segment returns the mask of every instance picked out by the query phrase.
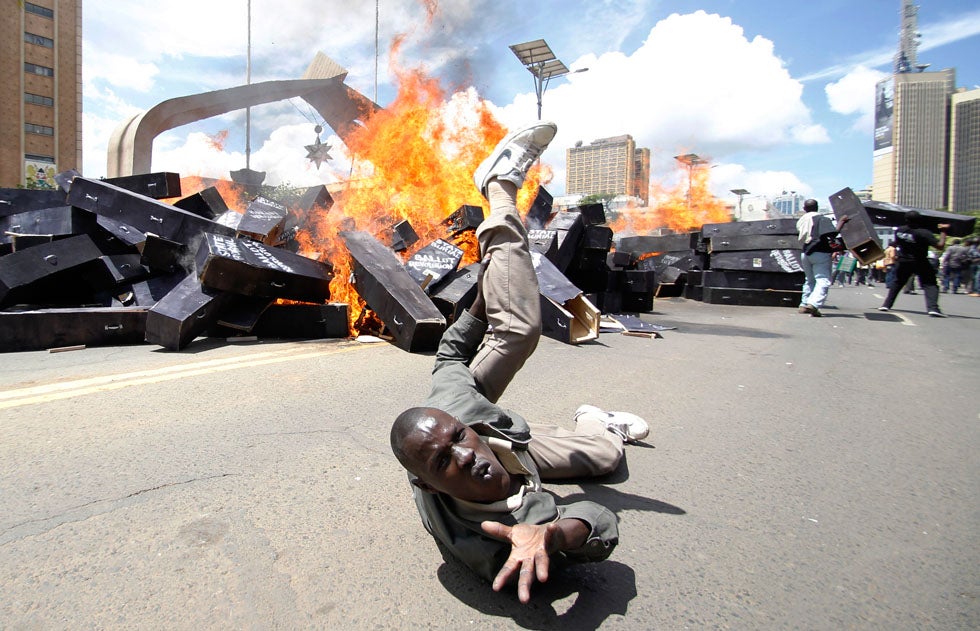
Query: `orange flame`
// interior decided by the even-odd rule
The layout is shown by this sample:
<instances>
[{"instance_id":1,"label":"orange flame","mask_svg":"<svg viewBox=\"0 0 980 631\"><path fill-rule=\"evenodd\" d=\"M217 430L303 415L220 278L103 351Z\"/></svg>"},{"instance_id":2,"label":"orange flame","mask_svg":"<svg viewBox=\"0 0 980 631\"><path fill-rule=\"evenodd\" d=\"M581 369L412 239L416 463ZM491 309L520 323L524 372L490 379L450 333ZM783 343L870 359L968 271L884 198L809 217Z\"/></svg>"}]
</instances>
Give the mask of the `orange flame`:
<instances>
[{"instance_id":1,"label":"orange flame","mask_svg":"<svg viewBox=\"0 0 980 631\"><path fill-rule=\"evenodd\" d=\"M181 184L181 197L167 198L160 201L172 204L182 198L187 197L210 187L215 187L229 209L243 213L249 201L249 195L244 185L228 180L219 179L196 176L182 176L180 180Z\"/></svg>"},{"instance_id":2,"label":"orange flame","mask_svg":"<svg viewBox=\"0 0 980 631\"><path fill-rule=\"evenodd\" d=\"M442 221L464 204L480 206L487 210L487 203L474 185L471 174L506 132L493 115L485 101L479 99L470 107L451 107L453 100L467 100L467 95L456 94L448 99L437 80L426 76L421 69L395 70L399 88L396 98L386 109L377 112L344 140L355 159L352 177L337 196L332 210L311 218L309 229L300 233L301 253L317 253L334 264L335 276L331 286L331 299L349 303L352 330L361 317L365 305L350 284L351 260L337 232L350 229L366 231L387 242L390 226L407 219L419 236L419 241L402 254L406 258L435 239L447 239L464 249L463 266L475 262L479 256L475 235L469 232L450 238ZM518 198L518 208L525 213L530 206L543 179L550 171L533 169Z\"/></svg>"},{"instance_id":3,"label":"orange flame","mask_svg":"<svg viewBox=\"0 0 980 631\"><path fill-rule=\"evenodd\" d=\"M214 134L208 136L208 144L217 151L223 152L229 132L228 130L222 130Z\"/></svg>"},{"instance_id":4,"label":"orange flame","mask_svg":"<svg viewBox=\"0 0 980 631\"><path fill-rule=\"evenodd\" d=\"M658 229L665 228L675 232L685 232L699 230L705 223L726 223L732 220L725 203L711 194L708 189L709 169L703 165L693 166L687 174L682 183L671 189L652 183L650 190L651 207L645 208L633 208L622 211L619 217L609 225L617 235L648 234Z\"/></svg>"}]
</instances>

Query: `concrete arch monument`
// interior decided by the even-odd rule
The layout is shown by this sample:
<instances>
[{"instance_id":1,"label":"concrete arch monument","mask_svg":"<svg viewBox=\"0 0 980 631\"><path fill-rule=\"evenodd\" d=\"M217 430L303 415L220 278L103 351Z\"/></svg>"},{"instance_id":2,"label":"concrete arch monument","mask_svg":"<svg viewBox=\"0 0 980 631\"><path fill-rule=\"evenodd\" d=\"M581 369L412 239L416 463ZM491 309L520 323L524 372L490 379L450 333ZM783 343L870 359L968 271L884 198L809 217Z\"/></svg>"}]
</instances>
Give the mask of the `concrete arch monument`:
<instances>
[{"instance_id":1,"label":"concrete arch monument","mask_svg":"<svg viewBox=\"0 0 980 631\"><path fill-rule=\"evenodd\" d=\"M107 177L118 177L151 172L153 139L161 133L176 127L247 107L298 97L302 98L316 110L327 124L343 139L364 119L381 108L370 99L344 83L348 71L319 51L301 79L262 82L166 100L120 124L111 135L107 153Z\"/></svg>"}]
</instances>

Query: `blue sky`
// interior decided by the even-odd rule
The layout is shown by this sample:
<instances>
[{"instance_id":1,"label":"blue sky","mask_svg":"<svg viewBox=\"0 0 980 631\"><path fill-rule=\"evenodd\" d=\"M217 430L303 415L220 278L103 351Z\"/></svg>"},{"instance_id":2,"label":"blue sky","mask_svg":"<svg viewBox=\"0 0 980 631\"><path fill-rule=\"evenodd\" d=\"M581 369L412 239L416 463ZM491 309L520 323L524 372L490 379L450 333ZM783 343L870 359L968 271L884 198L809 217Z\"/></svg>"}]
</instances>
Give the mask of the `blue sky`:
<instances>
[{"instance_id":1,"label":"blue sky","mask_svg":"<svg viewBox=\"0 0 980 631\"><path fill-rule=\"evenodd\" d=\"M711 188L717 196L733 198L728 189L741 187L765 196L792 189L822 200L843 187L864 188L871 180L871 119L874 82L890 71L898 40L899 0L826 0L816 3L790 3L761 0L676 1L380 0L378 101L385 106L397 92L388 66L390 41L401 33L407 38L398 63L410 67L422 65L445 86L462 108L479 97L490 101L508 126L532 119L537 115L532 78L507 45L543 38L569 67L590 69L552 82L544 96L544 117L557 121L560 132L543 159L555 167L554 194L563 193L565 150L576 142L627 133L652 152L653 179L671 186L682 176L671 156L692 151L712 161ZM84 6L84 175L105 176L105 142L119 122L168 98L239 85L245 82L246 0L170 0L166 2L87 0ZM346 82L372 98L375 88L375 1L252 0L252 81L299 78L316 52L321 50L351 71ZM314 142L315 113L299 99L252 109L252 167L269 172L267 182L305 186L340 178L349 165L344 147L328 128L321 138L334 146L333 161L318 169L306 162L304 145ZM155 140L153 169L220 177L244 165L244 112L236 112L172 130ZM949 0L921 0L919 62L957 70L957 85L972 89L980 85L980 3ZM226 129L229 133L222 149L215 148L207 138Z\"/></svg>"}]
</instances>

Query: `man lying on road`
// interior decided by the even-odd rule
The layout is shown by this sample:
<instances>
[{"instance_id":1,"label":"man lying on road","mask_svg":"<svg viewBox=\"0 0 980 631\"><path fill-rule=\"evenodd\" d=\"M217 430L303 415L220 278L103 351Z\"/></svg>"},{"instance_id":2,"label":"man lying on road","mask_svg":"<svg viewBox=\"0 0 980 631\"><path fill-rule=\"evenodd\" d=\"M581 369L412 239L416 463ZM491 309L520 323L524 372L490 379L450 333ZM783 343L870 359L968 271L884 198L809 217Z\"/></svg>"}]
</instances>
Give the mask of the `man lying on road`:
<instances>
[{"instance_id":1,"label":"man lying on road","mask_svg":"<svg viewBox=\"0 0 980 631\"><path fill-rule=\"evenodd\" d=\"M586 404L576 410L574 431L551 425L530 425L519 415L496 406L496 401L536 347L541 329L539 291L524 227L516 208L516 195L528 171L558 131L553 123L539 122L520 129L505 138L475 172L475 183L490 202L490 215L476 231L483 259L476 300L443 335L434 365L432 389L423 406L402 411L391 428L391 448L401 464L408 470L416 502L424 525L443 552L460 561L491 582L495 591L517 576L519 601L528 603L533 580L547 581L552 558L577 562L600 561L608 557L618 542L617 517L608 509L589 501L561 505L541 487L542 479L576 478L606 474L616 469L623 456L624 442L642 440L649 432L646 422L634 414L604 411Z\"/></svg>"}]
</instances>

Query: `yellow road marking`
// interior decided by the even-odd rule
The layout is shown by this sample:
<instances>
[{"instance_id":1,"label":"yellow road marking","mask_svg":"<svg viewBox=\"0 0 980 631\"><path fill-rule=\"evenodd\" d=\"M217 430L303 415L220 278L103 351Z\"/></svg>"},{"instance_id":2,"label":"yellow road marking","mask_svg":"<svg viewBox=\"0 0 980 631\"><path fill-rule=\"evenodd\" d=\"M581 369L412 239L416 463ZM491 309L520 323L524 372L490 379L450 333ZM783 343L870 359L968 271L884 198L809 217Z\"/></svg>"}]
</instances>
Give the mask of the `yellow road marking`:
<instances>
[{"instance_id":1,"label":"yellow road marking","mask_svg":"<svg viewBox=\"0 0 980 631\"><path fill-rule=\"evenodd\" d=\"M324 350L296 353L295 350L262 352L232 357L171 366L155 369L61 382L0 392L0 409L43 403L139 385L143 385L226 371L342 353L365 347L354 345Z\"/></svg>"}]
</instances>

